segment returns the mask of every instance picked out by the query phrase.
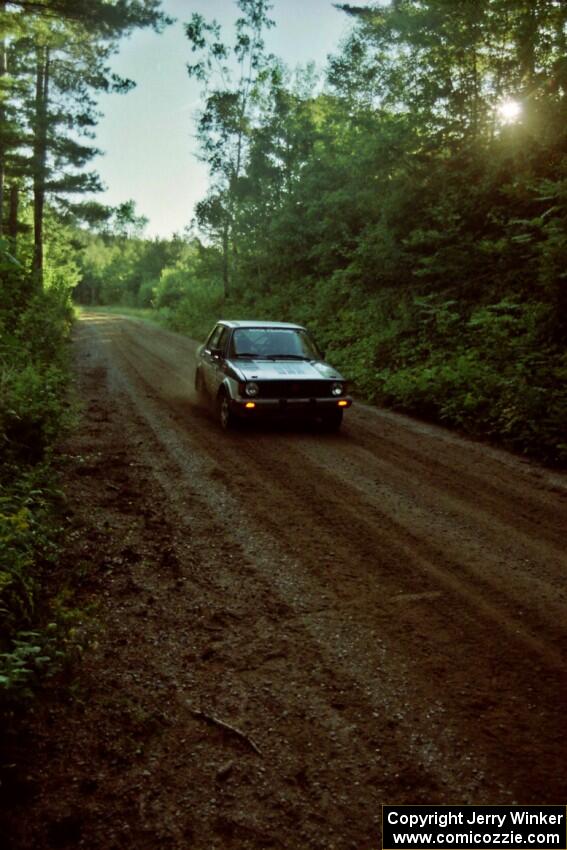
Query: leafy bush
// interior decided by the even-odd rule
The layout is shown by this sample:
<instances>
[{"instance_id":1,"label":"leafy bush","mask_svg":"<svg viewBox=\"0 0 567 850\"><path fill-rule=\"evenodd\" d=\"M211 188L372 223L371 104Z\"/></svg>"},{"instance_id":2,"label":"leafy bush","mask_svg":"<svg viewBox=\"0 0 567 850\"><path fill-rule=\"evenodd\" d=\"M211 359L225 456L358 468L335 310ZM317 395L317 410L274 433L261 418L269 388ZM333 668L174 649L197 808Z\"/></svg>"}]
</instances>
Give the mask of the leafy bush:
<instances>
[{"instance_id":1,"label":"leafy bush","mask_svg":"<svg viewBox=\"0 0 567 850\"><path fill-rule=\"evenodd\" d=\"M141 285L136 297L137 307L145 309L155 306L155 295L157 286L157 282L152 280L147 280Z\"/></svg>"},{"instance_id":2,"label":"leafy bush","mask_svg":"<svg viewBox=\"0 0 567 850\"><path fill-rule=\"evenodd\" d=\"M28 472L10 487L3 487L0 501L0 710L31 694L30 686L45 669L53 670L63 656L60 638L60 627L57 622L43 622L53 614L42 595L42 577L46 570L54 565L57 556L58 525L54 520L53 504L58 492L47 469L44 465Z\"/></svg>"},{"instance_id":3,"label":"leafy bush","mask_svg":"<svg viewBox=\"0 0 567 850\"><path fill-rule=\"evenodd\" d=\"M159 309L165 307L167 308L176 307L187 293L188 284L186 272L180 268L168 268L163 270L161 277L155 289L154 300L155 306Z\"/></svg>"},{"instance_id":4,"label":"leafy bush","mask_svg":"<svg viewBox=\"0 0 567 850\"><path fill-rule=\"evenodd\" d=\"M166 319L169 326L174 330L186 333L198 339L204 339L223 310L222 305L223 301L221 288L195 285L190 294L185 294L177 303L175 307L169 307L166 311L160 311Z\"/></svg>"},{"instance_id":5,"label":"leafy bush","mask_svg":"<svg viewBox=\"0 0 567 850\"><path fill-rule=\"evenodd\" d=\"M49 365L39 369L37 365L29 364L20 369L4 366L0 374L2 389L2 396L0 402L0 426L4 450L7 456L15 460L30 461L36 462L43 458L46 450L54 441L60 431L64 415L62 404L62 394L66 384L66 375L59 367Z\"/></svg>"},{"instance_id":6,"label":"leafy bush","mask_svg":"<svg viewBox=\"0 0 567 850\"><path fill-rule=\"evenodd\" d=\"M566 463L567 453L564 436L567 431L567 355L559 348L544 343L540 338L547 307L541 304L526 304L505 300L473 309L468 318L452 311L448 321L446 303L433 319L433 328L421 325L423 301L418 298L413 352L401 341L399 349L405 356L375 372L376 399L385 404L432 419L436 419L475 435L486 437L555 464Z\"/></svg>"},{"instance_id":7,"label":"leafy bush","mask_svg":"<svg viewBox=\"0 0 567 850\"><path fill-rule=\"evenodd\" d=\"M33 685L45 672L57 669L63 658L70 628L57 601L46 599L45 582L57 560L60 531L57 516L60 497L49 462L51 448L69 422L69 409L65 397L68 382L67 341L72 314L65 284L54 275L51 286L43 292L28 292L17 311L8 303L0 304L0 701L0 713L5 713L31 694Z\"/></svg>"}]
</instances>

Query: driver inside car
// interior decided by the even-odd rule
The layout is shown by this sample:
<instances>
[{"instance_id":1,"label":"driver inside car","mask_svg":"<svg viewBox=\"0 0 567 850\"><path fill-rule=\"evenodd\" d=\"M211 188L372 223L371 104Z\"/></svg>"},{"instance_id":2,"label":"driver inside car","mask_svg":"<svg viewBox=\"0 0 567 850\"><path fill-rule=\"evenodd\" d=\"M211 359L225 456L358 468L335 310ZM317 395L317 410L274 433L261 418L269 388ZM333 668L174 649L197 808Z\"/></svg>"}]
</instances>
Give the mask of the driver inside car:
<instances>
[{"instance_id":1,"label":"driver inside car","mask_svg":"<svg viewBox=\"0 0 567 850\"><path fill-rule=\"evenodd\" d=\"M240 331L233 334L232 347L235 355L250 354L256 354L256 346L253 340L249 334L245 332Z\"/></svg>"}]
</instances>

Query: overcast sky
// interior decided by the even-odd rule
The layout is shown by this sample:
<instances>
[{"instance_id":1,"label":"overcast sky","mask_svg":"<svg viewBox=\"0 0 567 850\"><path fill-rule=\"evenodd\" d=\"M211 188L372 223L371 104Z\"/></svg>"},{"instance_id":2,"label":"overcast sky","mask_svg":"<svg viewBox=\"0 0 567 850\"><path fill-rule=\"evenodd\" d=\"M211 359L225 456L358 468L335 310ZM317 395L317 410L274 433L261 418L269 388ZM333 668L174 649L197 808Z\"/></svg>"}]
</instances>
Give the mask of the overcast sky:
<instances>
[{"instance_id":1,"label":"overcast sky","mask_svg":"<svg viewBox=\"0 0 567 850\"><path fill-rule=\"evenodd\" d=\"M231 43L236 9L235 0L165 0L162 7L178 21L161 35L145 31L138 32L123 42L113 65L114 71L136 81L138 87L128 94L106 96L99 101L104 115L98 126L97 145L106 153L94 163L108 190L97 199L113 205L131 199L135 200L138 212L149 218L148 235L168 236L183 229L190 222L194 205L205 194L207 186L206 167L195 158L194 116L199 104L199 84L187 77L186 63L191 60L190 46L182 27L195 11L209 19L214 17L224 25L224 40ZM275 0L272 14L277 26L266 35L267 49L279 56L291 67L313 61L324 68L327 55L335 50L350 26L348 16L334 8L332 0Z\"/></svg>"}]
</instances>

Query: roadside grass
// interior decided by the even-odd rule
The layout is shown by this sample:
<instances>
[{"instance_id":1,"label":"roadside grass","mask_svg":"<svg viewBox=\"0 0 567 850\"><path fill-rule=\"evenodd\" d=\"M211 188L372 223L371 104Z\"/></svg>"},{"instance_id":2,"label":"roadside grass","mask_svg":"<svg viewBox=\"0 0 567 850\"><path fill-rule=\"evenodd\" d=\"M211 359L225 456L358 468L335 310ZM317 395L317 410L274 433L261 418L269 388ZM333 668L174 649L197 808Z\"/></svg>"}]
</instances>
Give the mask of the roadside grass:
<instances>
[{"instance_id":1,"label":"roadside grass","mask_svg":"<svg viewBox=\"0 0 567 850\"><path fill-rule=\"evenodd\" d=\"M86 307L82 305L74 304L75 315L79 318L84 315L88 315L94 312L109 315L125 316L130 318L134 318L164 327L168 327L166 317L154 309L148 308L140 308L120 306L98 306Z\"/></svg>"}]
</instances>

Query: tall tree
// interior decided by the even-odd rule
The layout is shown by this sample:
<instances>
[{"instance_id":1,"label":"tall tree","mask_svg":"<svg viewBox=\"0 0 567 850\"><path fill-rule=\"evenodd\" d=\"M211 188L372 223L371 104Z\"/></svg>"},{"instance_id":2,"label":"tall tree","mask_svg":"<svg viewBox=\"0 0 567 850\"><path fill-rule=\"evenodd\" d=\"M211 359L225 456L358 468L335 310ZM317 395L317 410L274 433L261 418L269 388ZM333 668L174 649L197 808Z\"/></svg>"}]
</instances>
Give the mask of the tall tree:
<instances>
[{"instance_id":1,"label":"tall tree","mask_svg":"<svg viewBox=\"0 0 567 850\"><path fill-rule=\"evenodd\" d=\"M50 76L50 59L51 49L49 44L38 44L35 49L36 69L36 77L33 130L33 197L34 219L34 250L32 267L35 279L41 283L41 278L43 267L43 229L47 166L47 149L49 88Z\"/></svg>"},{"instance_id":2,"label":"tall tree","mask_svg":"<svg viewBox=\"0 0 567 850\"><path fill-rule=\"evenodd\" d=\"M235 41L231 48L221 41L221 28L215 20L207 23L201 15L195 13L185 28L193 53L198 54L198 62L187 65L189 75L204 84L205 104L199 120L198 133L203 159L207 164L214 184L209 201L199 207L198 217L202 225L206 222L217 235L223 250L223 275L225 294L230 291L233 262L238 252L235 225L239 196L239 184L243 169L253 120L252 114L257 85L265 73L270 59L266 54L263 33L275 24L269 15L272 4L269 0L237 0L237 6L241 13L235 24Z\"/></svg>"},{"instance_id":3,"label":"tall tree","mask_svg":"<svg viewBox=\"0 0 567 850\"><path fill-rule=\"evenodd\" d=\"M7 68L6 61L6 34L3 30L0 34L0 237L2 236L3 228L3 218L2 213L4 205L5 165L5 148L4 129L6 118L5 101L6 95L4 86ZM0 26L5 16L6 0L0 0Z\"/></svg>"},{"instance_id":4,"label":"tall tree","mask_svg":"<svg viewBox=\"0 0 567 850\"><path fill-rule=\"evenodd\" d=\"M92 129L96 124L96 93L102 91L127 92L134 83L112 74L107 61L117 49L120 36L139 26L150 26L158 30L171 21L160 10L160 0L124 0L111 4L101 0L35 0L4 0L0 12L0 32L6 33L11 56L10 79L13 104L19 118L18 132L9 137L3 121L4 132L0 131L0 173L5 174L8 166L19 180L31 182L33 192L34 222L33 272L36 280L41 282L43 263L43 228L46 199L57 202L61 210L67 214L80 211L80 206L69 201L67 196L100 188L97 175L84 173L84 167L97 152L91 143L83 144L81 137L92 138ZM0 105L6 114L8 99L2 96L2 77L0 73ZM17 192L15 187L12 197L12 223ZM4 219L4 205L0 203L0 219Z\"/></svg>"},{"instance_id":5,"label":"tall tree","mask_svg":"<svg viewBox=\"0 0 567 850\"><path fill-rule=\"evenodd\" d=\"M105 37L115 37L127 34L137 28L150 27L159 30L173 21L161 9L161 0L116 0L112 3L105 0L4 0L4 6L19 10L29 15L80 23L88 27L91 31Z\"/></svg>"}]
</instances>

